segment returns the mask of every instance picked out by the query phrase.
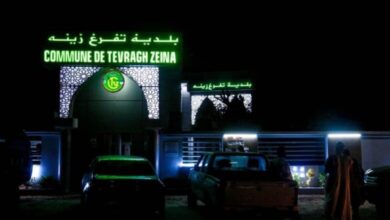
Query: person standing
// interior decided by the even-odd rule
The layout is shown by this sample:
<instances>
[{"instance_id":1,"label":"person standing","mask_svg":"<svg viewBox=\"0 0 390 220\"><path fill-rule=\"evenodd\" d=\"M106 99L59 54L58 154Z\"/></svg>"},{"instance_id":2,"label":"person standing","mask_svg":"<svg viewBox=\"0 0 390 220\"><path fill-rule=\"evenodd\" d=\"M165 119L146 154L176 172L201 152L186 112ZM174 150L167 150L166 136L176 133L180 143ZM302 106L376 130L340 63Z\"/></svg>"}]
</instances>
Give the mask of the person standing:
<instances>
[{"instance_id":1,"label":"person standing","mask_svg":"<svg viewBox=\"0 0 390 220\"><path fill-rule=\"evenodd\" d=\"M347 155L343 154L345 147L344 143L338 142L336 145L335 154L328 157L325 163L325 173L327 174L327 178L325 188L325 215L327 219L332 220L352 220L351 190L350 185L351 176L353 171L353 161L351 157Z\"/></svg>"},{"instance_id":2,"label":"person standing","mask_svg":"<svg viewBox=\"0 0 390 220\"><path fill-rule=\"evenodd\" d=\"M292 180L292 177L289 164L286 159L286 155L285 148L284 146L280 146L277 150L277 155L278 157L274 160L272 164L276 174L279 179L288 180Z\"/></svg>"},{"instance_id":3,"label":"person standing","mask_svg":"<svg viewBox=\"0 0 390 220\"><path fill-rule=\"evenodd\" d=\"M365 202L363 190L364 184L364 172L360 164L356 158L352 157L351 157L350 152L348 149L344 149L343 155L350 156L352 160L353 162L352 170L350 178L351 198L352 212L353 220L358 220L360 219L359 210L360 205L361 205Z\"/></svg>"}]
</instances>

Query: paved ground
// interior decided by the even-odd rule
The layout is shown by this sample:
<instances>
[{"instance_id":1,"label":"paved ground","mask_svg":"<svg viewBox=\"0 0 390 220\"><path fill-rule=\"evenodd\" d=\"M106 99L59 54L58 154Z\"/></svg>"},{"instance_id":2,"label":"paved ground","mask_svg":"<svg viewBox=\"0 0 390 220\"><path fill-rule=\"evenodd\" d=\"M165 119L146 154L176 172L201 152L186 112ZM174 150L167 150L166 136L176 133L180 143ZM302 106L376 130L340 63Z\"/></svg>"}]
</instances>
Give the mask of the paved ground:
<instances>
[{"instance_id":1,"label":"paved ground","mask_svg":"<svg viewBox=\"0 0 390 220\"><path fill-rule=\"evenodd\" d=\"M23 196L22 199L19 214L30 218L31 219L67 219L79 216L81 209L78 195L68 195L64 196ZM186 196L179 195L177 196L166 196L166 219L172 220L181 219L189 220L194 219L207 219L208 213L201 203L197 209L191 209L187 208ZM299 207L300 215L302 220L317 220L326 219L323 217L324 195L301 195L299 198ZM375 207L369 203L365 203L360 209L361 216L361 220L376 219L376 214ZM120 215L131 215L130 211L126 210ZM116 211L109 215L116 214Z\"/></svg>"},{"instance_id":2,"label":"paved ground","mask_svg":"<svg viewBox=\"0 0 390 220\"><path fill-rule=\"evenodd\" d=\"M310 220L319 219L317 220L326 219L323 217L324 209L324 196L322 195L303 195L299 197L299 209L301 216L302 220ZM376 219L376 213L375 206L367 202L360 207L360 210L361 220L367 220Z\"/></svg>"}]
</instances>

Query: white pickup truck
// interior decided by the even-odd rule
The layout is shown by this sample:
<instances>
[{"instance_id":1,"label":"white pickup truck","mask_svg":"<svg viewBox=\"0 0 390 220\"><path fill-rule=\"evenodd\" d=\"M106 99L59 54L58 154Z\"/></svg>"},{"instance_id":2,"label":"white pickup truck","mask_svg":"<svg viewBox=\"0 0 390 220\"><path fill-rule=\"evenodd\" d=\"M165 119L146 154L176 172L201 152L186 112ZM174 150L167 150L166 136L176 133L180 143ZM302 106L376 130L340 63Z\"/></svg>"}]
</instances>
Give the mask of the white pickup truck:
<instances>
[{"instance_id":1,"label":"white pickup truck","mask_svg":"<svg viewBox=\"0 0 390 220\"><path fill-rule=\"evenodd\" d=\"M278 212L284 212L294 219L299 219L297 199L298 195L298 186L294 181L281 179L269 169L267 160L264 155L255 153L221 152L203 154L194 167L190 172L189 177L190 185L188 195L188 204L191 208L197 204L197 200L201 200L205 205L210 207L214 210L275 210Z\"/></svg>"}]
</instances>

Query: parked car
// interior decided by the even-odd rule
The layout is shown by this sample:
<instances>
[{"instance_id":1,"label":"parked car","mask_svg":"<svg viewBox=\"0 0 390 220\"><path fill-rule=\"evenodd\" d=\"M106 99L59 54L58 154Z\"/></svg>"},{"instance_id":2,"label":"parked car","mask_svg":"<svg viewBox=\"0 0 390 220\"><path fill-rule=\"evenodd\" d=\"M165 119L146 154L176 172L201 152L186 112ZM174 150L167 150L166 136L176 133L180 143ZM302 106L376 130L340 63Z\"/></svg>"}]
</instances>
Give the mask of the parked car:
<instances>
[{"instance_id":1,"label":"parked car","mask_svg":"<svg viewBox=\"0 0 390 220\"><path fill-rule=\"evenodd\" d=\"M22 183L26 183L31 178L32 170L32 164L30 152L30 142L27 136L21 129L0 129L0 174L2 179L0 182L0 195L2 195L3 200L8 202L1 206L6 211L11 211L17 209L19 202L19 187Z\"/></svg>"},{"instance_id":2,"label":"parked car","mask_svg":"<svg viewBox=\"0 0 390 220\"><path fill-rule=\"evenodd\" d=\"M135 210L148 210L156 211L156 214L164 215L165 203L164 186L158 177L155 171L148 160L142 157L130 156L110 156L99 156L94 159L90 165L87 172L83 176L81 185L82 189L82 203L88 207L100 205L110 202L118 202L118 204L126 204L126 206Z\"/></svg>"},{"instance_id":3,"label":"parked car","mask_svg":"<svg viewBox=\"0 0 390 220\"><path fill-rule=\"evenodd\" d=\"M378 212L380 215L384 215L389 210L385 210L390 208L390 204L388 200L390 197L390 166L383 166L366 170L364 178L365 188L365 195L367 200L371 203L375 204ZM388 214L390 218L390 214Z\"/></svg>"},{"instance_id":4,"label":"parked car","mask_svg":"<svg viewBox=\"0 0 390 220\"><path fill-rule=\"evenodd\" d=\"M210 210L276 210L283 211L294 218L299 218L297 205L298 187L295 181L278 179L276 175L269 170L268 166L268 162L265 156L261 154L253 153L225 152L216 152L203 154L194 167L190 172L189 176L190 188L188 194L188 204L191 208L197 204L197 200L201 200L207 206L213 208Z\"/></svg>"}]
</instances>

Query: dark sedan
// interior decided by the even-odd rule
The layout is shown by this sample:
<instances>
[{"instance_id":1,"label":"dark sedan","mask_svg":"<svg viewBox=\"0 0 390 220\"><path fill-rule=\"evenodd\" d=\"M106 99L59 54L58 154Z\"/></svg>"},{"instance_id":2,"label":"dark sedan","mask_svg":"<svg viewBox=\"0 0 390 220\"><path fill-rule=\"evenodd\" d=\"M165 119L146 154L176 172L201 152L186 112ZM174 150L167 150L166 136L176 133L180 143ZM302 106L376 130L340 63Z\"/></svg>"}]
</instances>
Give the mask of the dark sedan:
<instances>
[{"instance_id":1,"label":"dark sedan","mask_svg":"<svg viewBox=\"0 0 390 220\"><path fill-rule=\"evenodd\" d=\"M364 181L365 183L365 189L366 199L371 203L375 204L379 215L383 215L387 212L390 207L389 203L390 193L390 166L385 166L369 169L365 173Z\"/></svg>"},{"instance_id":2,"label":"dark sedan","mask_svg":"<svg viewBox=\"0 0 390 220\"><path fill-rule=\"evenodd\" d=\"M124 204L128 207L132 207L136 210L141 210L156 211L157 214L164 215L165 205L164 186L156 174L149 161L145 158L133 156L99 156L93 160L82 179L82 203L88 207L107 204L112 202L120 204Z\"/></svg>"}]
</instances>

